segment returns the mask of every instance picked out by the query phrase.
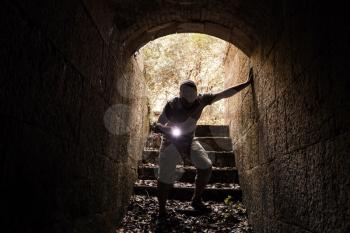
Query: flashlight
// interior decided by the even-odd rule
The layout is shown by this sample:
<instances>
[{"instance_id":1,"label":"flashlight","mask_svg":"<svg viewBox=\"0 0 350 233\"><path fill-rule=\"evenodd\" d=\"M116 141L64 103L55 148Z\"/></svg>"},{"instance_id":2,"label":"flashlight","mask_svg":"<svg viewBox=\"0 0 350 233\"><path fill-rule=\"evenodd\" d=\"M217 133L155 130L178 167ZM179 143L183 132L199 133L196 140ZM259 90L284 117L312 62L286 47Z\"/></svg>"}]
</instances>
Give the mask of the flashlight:
<instances>
[{"instance_id":1,"label":"flashlight","mask_svg":"<svg viewBox=\"0 0 350 233\"><path fill-rule=\"evenodd\" d=\"M177 127L173 127L171 131L171 134L175 137L177 137L181 135L181 130Z\"/></svg>"}]
</instances>

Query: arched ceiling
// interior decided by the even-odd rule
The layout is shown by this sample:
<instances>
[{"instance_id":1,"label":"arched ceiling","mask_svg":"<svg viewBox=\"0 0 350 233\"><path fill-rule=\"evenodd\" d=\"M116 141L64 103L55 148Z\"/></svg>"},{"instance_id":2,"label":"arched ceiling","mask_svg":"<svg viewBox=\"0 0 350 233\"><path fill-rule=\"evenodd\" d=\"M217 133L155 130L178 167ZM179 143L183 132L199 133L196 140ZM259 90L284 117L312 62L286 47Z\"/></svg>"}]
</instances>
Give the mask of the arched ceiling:
<instances>
[{"instance_id":1,"label":"arched ceiling","mask_svg":"<svg viewBox=\"0 0 350 233\"><path fill-rule=\"evenodd\" d=\"M194 0L135 0L131 1L123 0L111 0L116 13L114 19L114 23L121 35L120 39L122 43L131 54L148 42L162 36L175 33L193 32L206 34L218 37L233 44L249 56L255 49L259 40L258 36L264 29L264 25L271 21L268 4L266 2L255 0Z\"/></svg>"}]
</instances>

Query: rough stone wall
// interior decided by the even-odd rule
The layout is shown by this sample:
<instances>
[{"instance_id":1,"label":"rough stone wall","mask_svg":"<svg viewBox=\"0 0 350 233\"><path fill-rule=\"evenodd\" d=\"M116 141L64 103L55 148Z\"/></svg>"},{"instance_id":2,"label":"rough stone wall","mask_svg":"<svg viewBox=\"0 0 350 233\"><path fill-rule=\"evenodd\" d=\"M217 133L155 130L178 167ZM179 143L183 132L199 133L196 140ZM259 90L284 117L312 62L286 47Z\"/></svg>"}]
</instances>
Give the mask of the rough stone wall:
<instances>
[{"instance_id":1,"label":"rough stone wall","mask_svg":"<svg viewBox=\"0 0 350 233\"><path fill-rule=\"evenodd\" d=\"M1 232L111 232L123 216L123 209L127 205L136 176L136 160L148 129L147 106L143 97L135 94L143 91L141 62L136 58L122 58L113 24L112 8L107 5L107 1L64 1L3 1L1 8L1 79L0 93L1 141L0 145L1 215ZM110 108L118 113L125 113L111 123L112 128L106 127L106 114ZM126 124L130 124L130 130L113 129L113 124L121 127ZM124 106L123 112L112 106ZM129 91L122 93L123 88Z\"/></svg>"},{"instance_id":2,"label":"rough stone wall","mask_svg":"<svg viewBox=\"0 0 350 233\"><path fill-rule=\"evenodd\" d=\"M76 0L36 0L30 1L4 0L1 7L1 59L0 114L2 124L0 150L1 208L2 232L93 232L110 232L122 216L130 195L136 174L137 151L143 136L136 137L137 132L147 132L147 114L138 114L144 106L140 81L142 66L136 57L131 60L124 50L131 52L153 38L176 32L203 32L228 40L251 56L249 61L239 52L230 60L242 66L238 80L243 81L252 65L256 84L230 99L227 120L231 125L244 196L251 222L257 232L347 232L349 220L349 101L347 73L350 35L344 7L329 2L292 0L274 1L241 0L223 1L186 0L182 1ZM109 110L119 118L105 117Z\"/></svg>"},{"instance_id":3,"label":"rough stone wall","mask_svg":"<svg viewBox=\"0 0 350 233\"><path fill-rule=\"evenodd\" d=\"M350 46L345 42L349 37L348 28L341 27L342 17L340 12L332 19L323 16L334 13L336 6L327 6L311 1L284 1L281 25L268 31L261 38L258 47L250 58L232 46L226 60L226 70L228 77L234 77L226 82L227 87L245 81L252 66L254 75L254 84L234 96L227 101L226 123L231 125L231 135L234 141L234 149L246 206L249 214L249 219L256 232L348 232L350 228L349 221L350 198L349 119L349 84L345 70L348 60L345 56Z\"/></svg>"}]
</instances>

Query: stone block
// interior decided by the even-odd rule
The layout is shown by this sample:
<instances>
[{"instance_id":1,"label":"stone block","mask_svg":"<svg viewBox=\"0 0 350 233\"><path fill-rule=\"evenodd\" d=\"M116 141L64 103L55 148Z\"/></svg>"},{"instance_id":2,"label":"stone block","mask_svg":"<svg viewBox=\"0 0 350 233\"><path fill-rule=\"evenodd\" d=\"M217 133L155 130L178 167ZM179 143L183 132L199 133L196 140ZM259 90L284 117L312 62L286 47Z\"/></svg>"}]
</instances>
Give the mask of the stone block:
<instances>
[{"instance_id":1,"label":"stone block","mask_svg":"<svg viewBox=\"0 0 350 233\"><path fill-rule=\"evenodd\" d=\"M278 219L299 226L307 226L309 219L307 204L308 206L306 183L307 167L305 150L299 150L290 154L286 154L278 158L274 162L274 174L275 180L274 184L275 196L275 214Z\"/></svg>"},{"instance_id":2,"label":"stone block","mask_svg":"<svg viewBox=\"0 0 350 233\"><path fill-rule=\"evenodd\" d=\"M266 112L267 140L268 151L269 155L269 160L274 158L279 155L285 153L287 145L287 141L286 134L287 136L286 127L286 122L283 95L274 102L269 107Z\"/></svg>"}]
</instances>

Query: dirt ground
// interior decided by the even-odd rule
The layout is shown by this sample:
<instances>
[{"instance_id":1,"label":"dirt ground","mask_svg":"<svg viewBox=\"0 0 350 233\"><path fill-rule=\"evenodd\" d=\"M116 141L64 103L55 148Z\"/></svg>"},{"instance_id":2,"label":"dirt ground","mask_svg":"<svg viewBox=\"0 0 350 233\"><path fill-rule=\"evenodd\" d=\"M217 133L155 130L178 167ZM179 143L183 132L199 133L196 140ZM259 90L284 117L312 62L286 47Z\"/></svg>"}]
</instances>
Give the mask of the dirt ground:
<instances>
[{"instance_id":1,"label":"dirt ground","mask_svg":"<svg viewBox=\"0 0 350 233\"><path fill-rule=\"evenodd\" d=\"M167 205L168 211L172 218L172 221L167 224L160 231L156 224L158 205L157 198L144 196L135 195L132 196L125 216L120 226L116 232L120 233L125 232L207 232L221 232L244 233L253 233L252 228L248 225L246 211L242 203L238 202L229 201L225 203L223 202L218 203L218 202L207 201L206 204L210 204L213 211L211 213L199 215L192 211L189 201L168 200Z\"/></svg>"}]
</instances>

